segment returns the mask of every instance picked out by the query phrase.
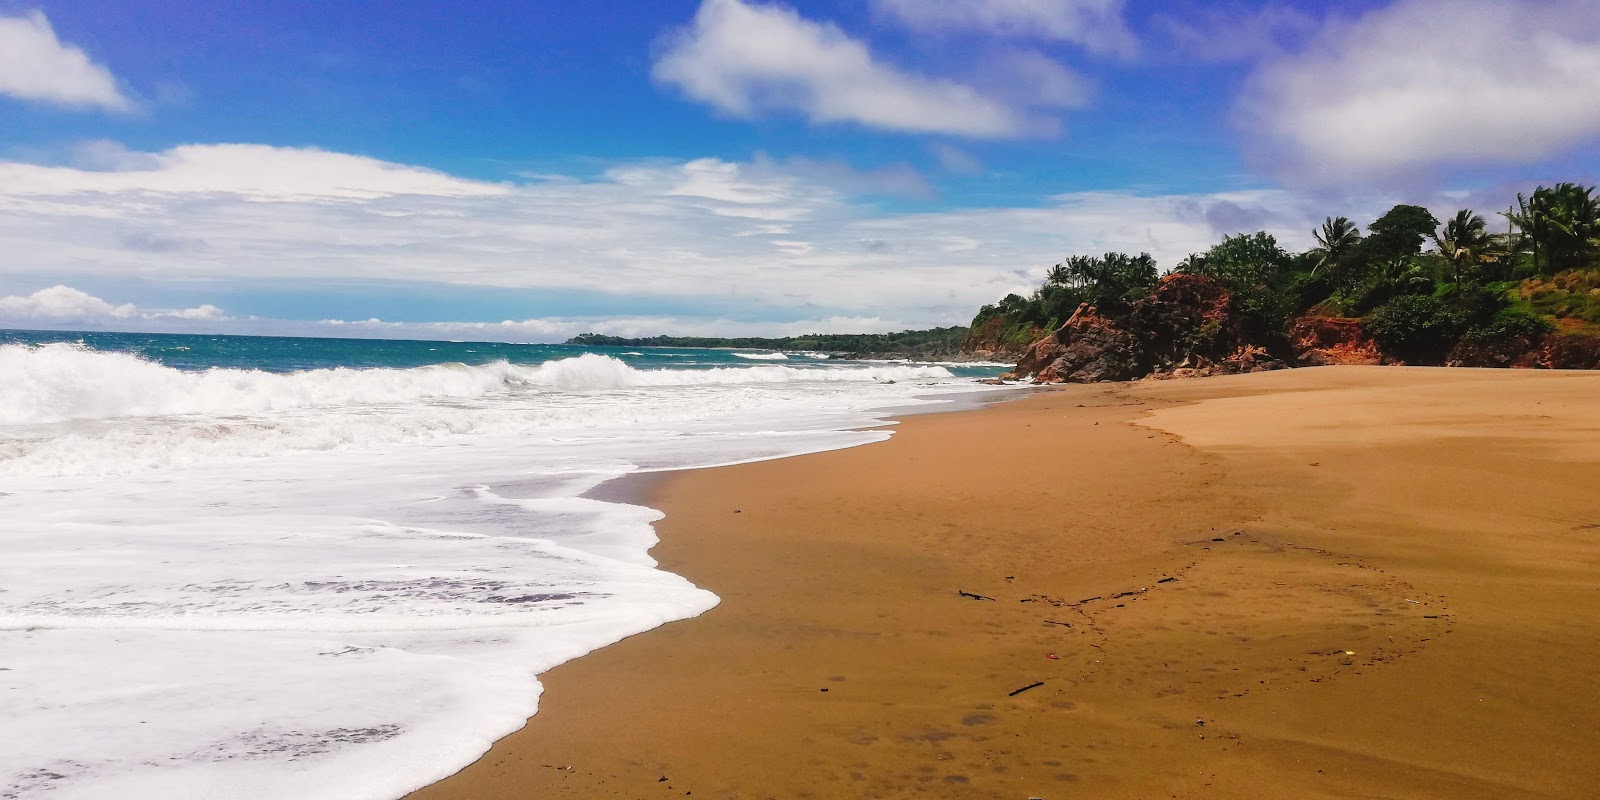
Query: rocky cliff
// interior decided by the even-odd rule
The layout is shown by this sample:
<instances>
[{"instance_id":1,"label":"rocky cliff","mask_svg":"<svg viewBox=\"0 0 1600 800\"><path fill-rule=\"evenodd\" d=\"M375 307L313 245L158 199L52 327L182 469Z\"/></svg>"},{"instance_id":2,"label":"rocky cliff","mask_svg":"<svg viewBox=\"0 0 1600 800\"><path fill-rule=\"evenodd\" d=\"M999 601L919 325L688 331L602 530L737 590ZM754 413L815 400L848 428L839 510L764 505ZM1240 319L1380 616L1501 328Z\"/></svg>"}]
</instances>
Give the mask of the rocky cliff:
<instances>
[{"instance_id":1,"label":"rocky cliff","mask_svg":"<svg viewBox=\"0 0 1600 800\"><path fill-rule=\"evenodd\" d=\"M1116 381L1153 376L1191 376L1261 371L1286 367L1287 349L1267 337L1256 335L1222 283L1211 277L1179 274L1163 278L1151 295L1137 300L1120 313L1107 315L1085 304L1056 330L1039 338L1023 352L1015 369L1003 378L1044 383Z\"/></svg>"},{"instance_id":2,"label":"rocky cliff","mask_svg":"<svg viewBox=\"0 0 1600 800\"><path fill-rule=\"evenodd\" d=\"M983 360L1005 361L1019 359L1033 342L1047 332L1035 326L1024 326L1019 330L1013 328L1004 316L994 316L983 320L969 329L960 346L960 352L964 355Z\"/></svg>"}]
</instances>

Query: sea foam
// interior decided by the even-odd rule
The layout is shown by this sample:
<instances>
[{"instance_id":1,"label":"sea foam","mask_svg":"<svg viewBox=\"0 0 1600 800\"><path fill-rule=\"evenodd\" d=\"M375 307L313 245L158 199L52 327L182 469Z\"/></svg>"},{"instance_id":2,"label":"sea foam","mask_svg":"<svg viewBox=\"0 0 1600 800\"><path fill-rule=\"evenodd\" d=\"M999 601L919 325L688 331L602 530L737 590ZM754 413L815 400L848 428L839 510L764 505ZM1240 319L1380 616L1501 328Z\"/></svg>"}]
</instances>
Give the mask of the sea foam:
<instances>
[{"instance_id":1,"label":"sea foam","mask_svg":"<svg viewBox=\"0 0 1600 800\"><path fill-rule=\"evenodd\" d=\"M0 667L0 798L394 798L463 767L536 710L541 671L627 636L706 611L716 596L658 568L650 556L657 510L584 496L602 482L631 473L733 463L878 442L889 435L873 409L927 402L916 398L974 388L941 366L836 364L651 370L593 353L541 363L440 364L406 369L319 369L285 373L222 367L185 371L127 354L51 344L0 346L0 543Z\"/></svg>"},{"instance_id":2,"label":"sea foam","mask_svg":"<svg viewBox=\"0 0 1600 800\"><path fill-rule=\"evenodd\" d=\"M617 359L592 353L535 365L518 365L503 361L474 366L456 363L402 369L320 369L286 374L223 368L184 372L127 353L103 352L61 343L40 345L0 345L0 373L9 378L0 385L0 425L111 417L247 413L305 408L403 403L429 400L477 398L521 388L578 390L813 381L881 381L953 377L940 366L870 366L825 370L772 366L715 368L700 370L638 370ZM734 353L742 357L768 357Z\"/></svg>"}]
</instances>

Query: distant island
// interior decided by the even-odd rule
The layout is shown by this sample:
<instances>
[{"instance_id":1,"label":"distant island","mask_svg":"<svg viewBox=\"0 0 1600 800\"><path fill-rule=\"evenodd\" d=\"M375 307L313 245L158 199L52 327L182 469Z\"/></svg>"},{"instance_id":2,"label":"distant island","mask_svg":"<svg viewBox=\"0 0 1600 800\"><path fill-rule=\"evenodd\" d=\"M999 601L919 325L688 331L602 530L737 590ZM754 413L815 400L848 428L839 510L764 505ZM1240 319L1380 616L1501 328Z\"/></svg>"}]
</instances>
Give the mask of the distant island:
<instances>
[{"instance_id":1,"label":"distant island","mask_svg":"<svg viewBox=\"0 0 1600 800\"><path fill-rule=\"evenodd\" d=\"M735 338L664 336L629 338L587 333L570 338L565 344L589 346L631 347L723 348L821 352L848 357L931 359L955 359L961 357L961 345L970 330L965 326L946 327L881 334L814 334L781 338L739 337Z\"/></svg>"}]
</instances>

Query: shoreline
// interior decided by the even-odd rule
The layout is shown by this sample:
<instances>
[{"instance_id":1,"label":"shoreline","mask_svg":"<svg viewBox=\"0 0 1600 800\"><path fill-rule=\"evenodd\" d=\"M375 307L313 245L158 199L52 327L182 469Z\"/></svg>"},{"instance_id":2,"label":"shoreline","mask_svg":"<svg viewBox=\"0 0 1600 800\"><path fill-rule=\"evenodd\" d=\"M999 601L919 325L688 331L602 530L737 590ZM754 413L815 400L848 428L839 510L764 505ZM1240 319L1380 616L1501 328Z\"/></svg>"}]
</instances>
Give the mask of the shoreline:
<instances>
[{"instance_id":1,"label":"shoreline","mask_svg":"<svg viewBox=\"0 0 1600 800\"><path fill-rule=\"evenodd\" d=\"M1579 797L1600 775L1589 737L1600 699L1586 677L1600 647L1582 634L1600 619L1600 537L1573 539L1573 523L1551 526L1551 514L1588 514L1579 486L1600 477L1600 438L1592 424L1598 376L1385 368L1321 368L1194 381L1073 386L971 410L902 417L887 443L666 475L645 488L661 511L659 565L721 596L717 609L622 641L545 673L540 713L473 765L411 798L579 797L1146 796L1340 796ZM1514 479L1528 514L1490 502ZM1514 622L1557 607L1568 615L1525 631ZM1560 413L1524 414L1530 401ZM1515 479L1492 468L1510 458Z\"/></svg>"}]
</instances>

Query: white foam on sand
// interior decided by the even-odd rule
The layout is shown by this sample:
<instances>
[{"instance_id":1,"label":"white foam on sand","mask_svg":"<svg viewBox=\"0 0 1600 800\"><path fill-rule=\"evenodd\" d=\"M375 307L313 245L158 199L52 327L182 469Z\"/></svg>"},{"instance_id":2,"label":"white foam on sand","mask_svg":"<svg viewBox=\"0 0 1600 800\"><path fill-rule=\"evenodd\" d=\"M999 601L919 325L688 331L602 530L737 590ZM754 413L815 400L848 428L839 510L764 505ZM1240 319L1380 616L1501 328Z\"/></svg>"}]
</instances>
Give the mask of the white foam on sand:
<instances>
[{"instance_id":1,"label":"white foam on sand","mask_svg":"<svg viewBox=\"0 0 1600 800\"><path fill-rule=\"evenodd\" d=\"M241 370L181 372L128 355L51 345L0 347L0 422L0 714L0 798L392 798L442 778L474 759L536 710L539 672L630 635L710 609L716 596L654 566L654 509L584 498L595 485L630 472L706 466L853 446L887 438L872 409L922 402L915 397L974 390L940 367L749 367L692 371L638 370L597 354L547 363L270 373Z\"/></svg>"}]
</instances>

